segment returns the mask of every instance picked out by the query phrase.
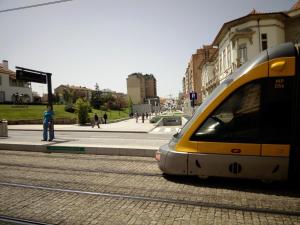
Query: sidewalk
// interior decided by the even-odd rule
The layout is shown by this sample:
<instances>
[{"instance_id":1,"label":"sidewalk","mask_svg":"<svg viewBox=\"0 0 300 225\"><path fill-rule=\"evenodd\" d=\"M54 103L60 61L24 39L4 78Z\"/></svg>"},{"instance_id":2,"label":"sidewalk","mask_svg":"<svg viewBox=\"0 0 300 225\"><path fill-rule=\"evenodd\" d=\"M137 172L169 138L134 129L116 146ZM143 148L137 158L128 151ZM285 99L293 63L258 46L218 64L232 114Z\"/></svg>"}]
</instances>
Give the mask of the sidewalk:
<instances>
[{"instance_id":1,"label":"sidewalk","mask_svg":"<svg viewBox=\"0 0 300 225\"><path fill-rule=\"evenodd\" d=\"M33 136L27 137L21 138L14 134L14 136L10 135L10 131L42 131L42 125L8 125L8 133L9 137L0 137L0 150L31 151L50 153L53 152L72 153L93 154L111 155L132 156L154 157L155 153L161 145L165 144L166 140L135 140L131 142L122 138L118 139L118 143L111 143L111 141L104 138L101 139L92 137L92 133L89 138L79 137L75 138L71 136L67 137L59 135L59 131L80 132L105 132L126 133L147 133L153 130L156 126L156 124L150 124L148 119L143 124L140 120L137 124L134 118L129 120L108 124L100 124L100 128L97 127L73 125L55 125L56 137L53 142L47 142L41 141L41 136Z\"/></svg>"},{"instance_id":2,"label":"sidewalk","mask_svg":"<svg viewBox=\"0 0 300 225\"><path fill-rule=\"evenodd\" d=\"M144 124L140 119L138 123L136 123L135 119L131 119L123 121L114 123L106 124L100 124L100 128L99 129L96 125L93 129L91 126L81 126L77 124L73 125L55 125L55 131L60 131L81 132L116 132L137 133L147 133L153 130L156 126L156 124L152 124L147 120L146 119ZM25 130L32 131L40 131L44 130L42 124L39 125L33 124L29 125L8 125L8 130L20 130L27 131Z\"/></svg>"}]
</instances>

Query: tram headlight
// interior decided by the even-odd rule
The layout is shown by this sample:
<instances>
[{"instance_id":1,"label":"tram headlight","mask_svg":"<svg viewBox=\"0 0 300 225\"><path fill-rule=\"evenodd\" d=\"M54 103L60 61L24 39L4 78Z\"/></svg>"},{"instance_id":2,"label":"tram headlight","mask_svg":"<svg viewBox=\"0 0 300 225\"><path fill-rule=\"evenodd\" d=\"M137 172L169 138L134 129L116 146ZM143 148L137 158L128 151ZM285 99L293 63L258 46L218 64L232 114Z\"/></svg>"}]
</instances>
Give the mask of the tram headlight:
<instances>
[{"instance_id":1,"label":"tram headlight","mask_svg":"<svg viewBox=\"0 0 300 225\"><path fill-rule=\"evenodd\" d=\"M155 155L155 159L158 161L162 160L161 159L161 154L158 150Z\"/></svg>"}]
</instances>

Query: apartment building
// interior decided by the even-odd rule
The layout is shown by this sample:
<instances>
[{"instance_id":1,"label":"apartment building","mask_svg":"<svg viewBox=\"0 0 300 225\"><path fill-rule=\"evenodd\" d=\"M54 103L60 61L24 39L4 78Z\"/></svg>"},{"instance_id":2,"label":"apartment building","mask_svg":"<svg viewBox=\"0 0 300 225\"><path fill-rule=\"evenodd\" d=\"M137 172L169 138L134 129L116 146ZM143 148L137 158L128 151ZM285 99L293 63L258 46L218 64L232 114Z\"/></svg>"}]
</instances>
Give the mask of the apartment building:
<instances>
[{"instance_id":1,"label":"apartment building","mask_svg":"<svg viewBox=\"0 0 300 225\"><path fill-rule=\"evenodd\" d=\"M218 75L220 82L243 64L252 59L262 51L269 48L285 42L285 22L288 17L286 13L281 12L269 13L261 13L253 10L250 14L232 21L225 23L222 27L212 44L218 47Z\"/></svg>"},{"instance_id":2,"label":"apartment building","mask_svg":"<svg viewBox=\"0 0 300 225\"><path fill-rule=\"evenodd\" d=\"M31 83L18 80L16 80L16 73L13 71L9 69L8 61L7 60L3 60L2 65L0 62L0 102L13 102L20 101L24 103L32 102L33 99L32 94Z\"/></svg>"},{"instance_id":3,"label":"apartment building","mask_svg":"<svg viewBox=\"0 0 300 225\"><path fill-rule=\"evenodd\" d=\"M156 99L155 101L156 98L158 102L156 103L158 106L159 102L159 100L157 97L157 92L156 81L155 77L151 74L148 74L144 75L141 73L134 73L129 75L128 74L127 83L127 93L133 104L144 104L144 103L148 104L148 102L155 104Z\"/></svg>"},{"instance_id":4,"label":"apartment building","mask_svg":"<svg viewBox=\"0 0 300 225\"><path fill-rule=\"evenodd\" d=\"M200 104L202 103L202 93L203 95L202 88L202 66L200 66L209 61L212 55L214 55L217 50L216 48L215 48L211 45L204 45L203 48L198 49L196 53L192 55L192 56L188 64L188 66L186 70L185 77L184 82L185 80L185 85L183 89L183 92L185 96L186 100L186 104L189 104L189 95L192 91L197 93L197 99L195 103L199 105Z\"/></svg>"}]
</instances>

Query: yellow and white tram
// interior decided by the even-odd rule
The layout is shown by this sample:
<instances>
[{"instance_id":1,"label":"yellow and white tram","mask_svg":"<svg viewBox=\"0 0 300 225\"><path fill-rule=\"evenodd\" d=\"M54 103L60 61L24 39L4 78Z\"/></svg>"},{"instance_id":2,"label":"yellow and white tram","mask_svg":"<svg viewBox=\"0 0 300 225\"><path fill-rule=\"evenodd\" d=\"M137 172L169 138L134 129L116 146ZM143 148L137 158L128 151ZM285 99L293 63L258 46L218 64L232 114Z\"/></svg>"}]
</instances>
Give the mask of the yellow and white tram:
<instances>
[{"instance_id":1,"label":"yellow and white tram","mask_svg":"<svg viewBox=\"0 0 300 225\"><path fill-rule=\"evenodd\" d=\"M207 99L202 103L193 116L185 125L180 132L173 137L169 144L160 147L156 155L160 169L166 174L185 175L196 175L203 178L211 176L246 178L268 180L285 180L299 173L300 163L299 135L300 107L299 92L300 88L299 55L299 48L291 43L286 43L267 50L242 66L219 85Z\"/></svg>"}]
</instances>

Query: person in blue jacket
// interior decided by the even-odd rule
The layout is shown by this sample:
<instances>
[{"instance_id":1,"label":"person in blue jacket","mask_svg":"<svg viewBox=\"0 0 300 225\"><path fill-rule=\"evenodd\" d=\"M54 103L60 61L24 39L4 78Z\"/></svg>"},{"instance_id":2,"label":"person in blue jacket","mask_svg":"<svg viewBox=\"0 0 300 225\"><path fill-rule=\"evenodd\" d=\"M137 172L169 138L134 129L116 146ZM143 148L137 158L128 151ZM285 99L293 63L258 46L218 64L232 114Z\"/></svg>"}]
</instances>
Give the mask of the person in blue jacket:
<instances>
[{"instance_id":1,"label":"person in blue jacket","mask_svg":"<svg viewBox=\"0 0 300 225\"><path fill-rule=\"evenodd\" d=\"M48 137L48 129L49 131L49 141L52 141L54 138L54 117L54 113L51 106L49 104L47 107L47 111L44 112L43 117L43 141L47 141Z\"/></svg>"}]
</instances>

